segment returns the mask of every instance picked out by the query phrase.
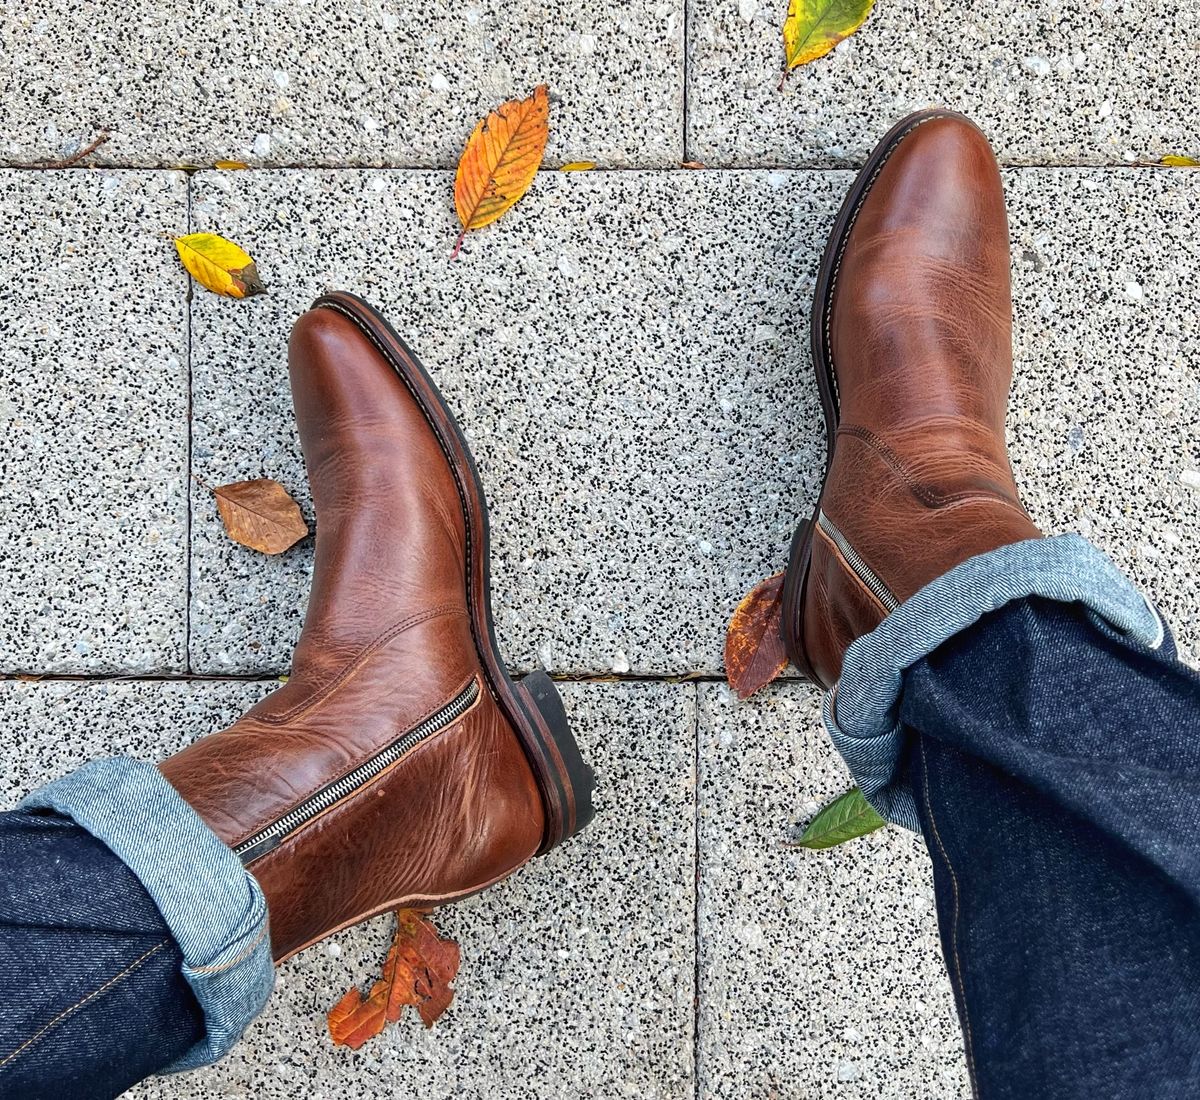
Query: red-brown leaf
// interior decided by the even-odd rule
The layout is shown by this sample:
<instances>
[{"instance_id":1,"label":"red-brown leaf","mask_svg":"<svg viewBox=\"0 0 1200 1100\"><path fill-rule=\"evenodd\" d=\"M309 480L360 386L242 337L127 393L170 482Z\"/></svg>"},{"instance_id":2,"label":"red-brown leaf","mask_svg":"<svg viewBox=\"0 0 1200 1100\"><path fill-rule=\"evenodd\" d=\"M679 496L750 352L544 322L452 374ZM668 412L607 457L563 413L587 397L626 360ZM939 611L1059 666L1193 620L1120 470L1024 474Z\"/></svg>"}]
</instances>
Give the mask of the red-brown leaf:
<instances>
[{"instance_id":1,"label":"red-brown leaf","mask_svg":"<svg viewBox=\"0 0 1200 1100\"><path fill-rule=\"evenodd\" d=\"M233 540L252 549L269 554L279 554L308 534L308 528L296 503L281 484L271 479L255 479L221 486L213 490L226 531Z\"/></svg>"},{"instance_id":2,"label":"red-brown leaf","mask_svg":"<svg viewBox=\"0 0 1200 1100\"><path fill-rule=\"evenodd\" d=\"M725 662L729 684L742 700L773 681L787 665L788 660L781 632L782 597L785 574L781 572L770 577L758 585L741 601L730 622L725 642Z\"/></svg>"},{"instance_id":3,"label":"red-brown leaf","mask_svg":"<svg viewBox=\"0 0 1200 1100\"><path fill-rule=\"evenodd\" d=\"M430 922L415 910L399 910L396 931L379 979L365 999L357 988L350 989L328 1014L328 1026L334 1043L358 1049L368 1040L382 1031L387 1022L398 1021L406 1005L416 1006L426 1027L430 1027L451 1003L454 992L450 984L456 976L460 960L459 945L453 941L441 939Z\"/></svg>"}]
</instances>

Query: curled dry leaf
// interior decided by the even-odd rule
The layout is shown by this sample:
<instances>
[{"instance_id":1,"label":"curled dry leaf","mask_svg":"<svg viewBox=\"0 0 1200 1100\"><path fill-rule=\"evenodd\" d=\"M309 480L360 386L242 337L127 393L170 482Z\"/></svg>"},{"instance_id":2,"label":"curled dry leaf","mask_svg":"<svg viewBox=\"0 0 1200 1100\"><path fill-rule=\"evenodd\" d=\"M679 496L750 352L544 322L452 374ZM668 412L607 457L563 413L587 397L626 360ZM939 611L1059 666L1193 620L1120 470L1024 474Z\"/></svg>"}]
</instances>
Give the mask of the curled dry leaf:
<instances>
[{"instance_id":1,"label":"curled dry leaf","mask_svg":"<svg viewBox=\"0 0 1200 1100\"><path fill-rule=\"evenodd\" d=\"M239 299L267 293L259 277L254 261L240 246L214 233L194 233L175 238L174 242L184 267L203 286L217 294Z\"/></svg>"},{"instance_id":2,"label":"curled dry leaf","mask_svg":"<svg viewBox=\"0 0 1200 1100\"><path fill-rule=\"evenodd\" d=\"M784 575L781 571L757 585L739 604L728 627L725 645L725 662L729 684L742 700L773 681L786 666L788 660L781 633L781 621Z\"/></svg>"},{"instance_id":3,"label":"curled dry leaf","mask_svg":"<svg viewBox=\"0 0 1200 1100\"><path fill-rule=\"evenodd\" d=\"M358 988L352 988L328 1013L327 1020L333 1043L357 1049L384 1029L385 1023L397 1021L406 1005L416 1006L426 1027L431 1027L450 1004L454 993L450 984L458 973L460 952L457 942L441 939L432 924L416 910L399 910L396 931L383 968L382 977L374 983L368 995L364 997Z\"/></svg>"},{"instance_id":4,"label":"curled dry leaf","mask_svg":"<svg viewBox=\"0 0 1200 1100\"><path fill-rule=\"evenodd\" d=\"M283 486L271 479L254 479L214 488L218 509L227 532L234 541L267 554L279 554L308 534L308 528L296 503Z\"/></svg>"},{"instance_id":5,"label":"curled dry leaf","mask_svg":"<svg viewBox=\"0 0 1200 1100\"><path fill-rule=\"evenodd\" d=\"M834 800L818 812L796 843L802 847L813 849L825 849L878 830L887 823L866 800L859 788L854 787Z\"/></svg>"},{"instance_id":6,"label":"curled dry leaf","mask_svg":"<svg viewBox=\"0 0 1200 1100\"><path fill-rule=\"evenodd\" d=\"M840 42L855 32L863 24L872 9L875 0L790 0L783 30L785 50L785 70L780 82L781 89L788 72L794 68L812 61L828 53Z\"/></svg>"},{"instance_id":7,"label":"curled dry leaf","mask_svg":"<svg viewBox=\"0 0 1200 1100\"><path fill-rule=\"evenodd\" d=\"M455 182L455 206L462 227L450 258L457 256L467 232L484 227L497 219L517 202L527 191L541 163L548 137L549 98L547 85L539 85L528 99L507 101L477 124L459 161Z\"/></svg>"},{"instance_id":8,"label":"curled dry leaf","mask_svg":"<svg viewBox=\"0 0 1200 1100\"><path fill-rule=\"evenodd\" d=\"M680 167L693 170L702 170L706 168L706 166L703 162L693 160L681 162Z\"/></svg>"}]
</instances>

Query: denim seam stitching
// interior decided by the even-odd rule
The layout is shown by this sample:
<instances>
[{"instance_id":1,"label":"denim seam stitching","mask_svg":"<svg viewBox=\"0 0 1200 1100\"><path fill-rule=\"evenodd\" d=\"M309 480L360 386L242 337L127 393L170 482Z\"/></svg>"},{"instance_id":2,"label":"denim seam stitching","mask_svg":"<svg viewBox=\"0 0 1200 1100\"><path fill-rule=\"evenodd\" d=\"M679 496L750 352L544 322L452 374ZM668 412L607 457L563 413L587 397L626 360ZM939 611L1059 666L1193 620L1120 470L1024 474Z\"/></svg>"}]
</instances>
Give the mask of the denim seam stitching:
<instances>
[{"instance_id":1,"label":"denim seam stitching","mask_svg":"<svg viewBox=\"0 0 1200 1100\"><path fill-rule=\"evenodd\" d=\"M199 967L188 967L189 972L196 975L213 975L228 971L251 956L262 942L268 931L269 925L264 922L258 934L252 943L233 959L225 963Z\"/></svg>"},{"instance_id":2,"label":"denim seam stitching","mask_svg":"<svg viewBox=\"0 0 1200 1100\"><path fill-rule=\"evenodd\" d=\"M106 982L82 998L74 1005L64 1010L56 1017L44 1025L17 1048L0 1061L0 1069L6 1066L32 1045L39 1041L59 1024L90 1001L101 995L114 985L130 975L152 956L171 943L169 938L163 940Z\"/></svg>"},{"instance_id":3,"label":"denim seam stitching","mask_svg":"<svg viewBox=\"0 0 1200 1100\"><path fill-rule=\"evenodd\" d=\"M950 875L953 898L953 912L951 921L950 938L964 1025L965 1049L969 1073L975 1096L979 1096L972 1030L966 998L961 959L958 947L958 933L960 918L960 889L957 875L940 836L930 798L927 762L923 740L920 747L923 780L922 785L922 796L936 844Z\"/></svg>"}]
</instances>

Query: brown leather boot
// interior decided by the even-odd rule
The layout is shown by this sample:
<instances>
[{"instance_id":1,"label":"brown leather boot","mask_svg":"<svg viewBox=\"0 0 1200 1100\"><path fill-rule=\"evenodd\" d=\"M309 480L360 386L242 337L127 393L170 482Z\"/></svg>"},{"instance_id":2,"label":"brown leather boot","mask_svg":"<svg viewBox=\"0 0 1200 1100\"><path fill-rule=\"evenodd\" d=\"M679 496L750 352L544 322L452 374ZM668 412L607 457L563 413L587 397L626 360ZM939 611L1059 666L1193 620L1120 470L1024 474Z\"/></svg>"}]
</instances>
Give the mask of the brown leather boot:
<instances>
[{"instance_id":1,"label":"brown leather boot","mask_svg":"<svg viewBox=\"0 0 1200 1100\"><path fill-rule=\"evenodd\" d=\"M797 669L825 687L837 682L846 647L919 589L964 560L1002 545L1040 536L1019 500L1005 448L1005 415L1012 370L1009 242L1002 186L995 158L984 135L962 115L931 110L903 119L873 152L841 208L821 263L813 309L812 350L827 428L828 464L816 512L794 536L785 585L781 630Z\"/></svg>"},{"instance_id":2,"label":"brown leather boot","mask_svg":"<svg viewBox=\"0 0 1200 1100\"><path fill-rule=\"evenodd\" d=\"M310 602L289 681L226 730L206 737L162 764L162 772L221 838L236 850L265 891L276 960L377 913L399 907L429 908L480 891L578 831L591 819L592 774L581 758L551 680L539 672L514 685L496 649L490 605L485 497L466 444L439 393L416 359L375 310L350 294L322 296L293 328L289 356L294 405L318 519L316 562Z\"/></svg>"}]
</instances>

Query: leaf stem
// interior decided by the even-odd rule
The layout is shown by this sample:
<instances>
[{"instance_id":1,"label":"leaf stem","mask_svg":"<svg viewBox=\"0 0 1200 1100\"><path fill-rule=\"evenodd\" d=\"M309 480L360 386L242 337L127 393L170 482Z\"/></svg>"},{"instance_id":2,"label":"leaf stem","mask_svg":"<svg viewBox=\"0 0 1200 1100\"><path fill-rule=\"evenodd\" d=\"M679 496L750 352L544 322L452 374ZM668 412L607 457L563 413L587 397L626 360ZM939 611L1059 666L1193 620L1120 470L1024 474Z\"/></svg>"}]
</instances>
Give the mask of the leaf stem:
<instances>
[{"instance_id":1,"label":"leaf stem","mask_svg":"<svg viewBox=\"0 0 1200 1100\"><path fill-rule=\"evenodd\" d=\"M456 239L451 253L449 259L452 261L458 257L465 239L467 230L464 227Z\"/></svg>"}]
</instances>

